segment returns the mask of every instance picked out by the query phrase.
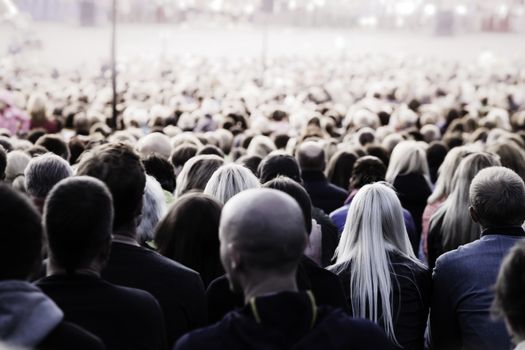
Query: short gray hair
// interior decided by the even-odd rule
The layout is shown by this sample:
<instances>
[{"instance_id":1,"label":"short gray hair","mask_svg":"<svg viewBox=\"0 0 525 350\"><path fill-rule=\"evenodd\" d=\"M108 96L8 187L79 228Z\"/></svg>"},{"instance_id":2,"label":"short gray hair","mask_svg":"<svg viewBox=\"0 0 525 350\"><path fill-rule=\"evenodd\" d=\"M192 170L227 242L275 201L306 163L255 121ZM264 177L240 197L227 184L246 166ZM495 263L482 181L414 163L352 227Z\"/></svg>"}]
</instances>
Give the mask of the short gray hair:
<instances>
[{"instance_id":1,"label":"short gray hair","mask_svg":"<svg viewBox=\"0 0 525 350\"><path fill-rule=\"evenodd\" d=\"M66 160L52 153L46 153L46 154L33 158L29 162L25 170L25 186L28 194L34 197L44 199L55 185L61 180L73 175L73 170Z\"/></svg>"},{"instance_id":2,"label":"short gray hair","mask_svg":"<svg viewBox=\"0 0 525 350\"><path fill-rule=\"evenodd\" d=\"M470 205L474 208L480 219L480 224L484 227L500 225L522 225L525 218L525 184L519 175L513 171L504 167L499 166L495 167L489 167L482 170L475 176L471 184L469 194Z\"/></svg>"}]
</instances>

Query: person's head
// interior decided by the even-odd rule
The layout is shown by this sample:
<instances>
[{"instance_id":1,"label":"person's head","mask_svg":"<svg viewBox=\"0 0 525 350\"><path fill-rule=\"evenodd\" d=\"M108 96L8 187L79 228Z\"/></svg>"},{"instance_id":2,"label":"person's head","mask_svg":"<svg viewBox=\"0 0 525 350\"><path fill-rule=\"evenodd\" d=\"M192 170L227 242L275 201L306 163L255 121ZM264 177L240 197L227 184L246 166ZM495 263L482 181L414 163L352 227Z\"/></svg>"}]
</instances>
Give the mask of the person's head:
<instances>
[{"instance_id":1,"label":"person's head","mask_svg":"<svg viewBox=\"0 0 525 350\"><path fill-rule=\"evenodd\" d=\"M447 250L455 249L460 245L471 242L479 238L480 232L480 227L469 218L468 208L469 204L469 188L473 179L480 170L488 167L500 165L498 156L485 152L475 152L462 159L454 176L453 182L454 186L452 191L442 206L436 211L435 216L443 217L442 226L442 241L443 247Z\"/></svg>"},{"instance_id":2,"label":"person's head","mask_svg":"<svg viewBox=\"0 0 525 350\"><path fill-rule=\"evenodd\" d=\"M16 179L20 177L23 179L25 169L27 166L31 158L26 152L20 151L15 150L8 153L6 159L7 157L7 162L5 172L5 181L12 184Z\"/></svg>"},{"instance_id":3,"label":"person's head","mask_svg":"<svg viewBox=\"0 0 525 350\"><path fill-rule=\"evenodd\" d=\"M261 187L258 178L248 169L240 165L231 163L233 164L223 165L213 173L204 190L204 193L209 195L221 203L225 203L232 197L238 193L246 190Z\"/></svg>"},{"instance_id":4,"label":"person's head","mask_svg":"<svg viewBox=\"0 0 525 350\"><path fill-rule=\"evenodd\" d=\"M295 199L299 205L302 211L304 218L306 230L307 233L310 234L312 227L312 203L309 195L305 188L297 182L290 178L285 176L279 176L265 183L263 187L277 190L281 191L289 195Z\"/></svg>"},{"instance_id":5,"label":"person's head","mask_svg":"<svg viewBox=\"0 0 525 350\"><path fill-rule=\"evenodd\" d=\"M417 260L412 250L404 222L401 204L394 190L387 183L374 183L362 187L355 196L349 208L345 225L339 244L336 250L336 263L338 267L345 271L351 263L352 296L351 300L353 313L355 317L367 318L376 322L382 317L384 330L392 340L396 341L393 324L394 317L393 308L391 301L392 281L389 268L390 263L388 252L392 250L417 263Z\"/></svg>"},{"instance_id":6,"label":"person's head","mask_svg":"<svg viewBox=\"0 0 525 350\"><path fill-rule=\"evenodd\" d=\"M235 163L239 164L249 169L252 173L257 174L257 170L262 160L263 159L259 156L255 155L244 155L239 157L239 158L235 160Z\"/></svg>"},{"instance_id":7,"label":"person's head","mask_svg":"<svg viewBox=\"0 0 525 350\"><path fill-rule=\"evenodd\" d=\"M222 158L225 156L223 151L218 147L214 145L204 145L197 153L197 155L216 155Z\"/></svg>"},{"instance_id":8,"label":"person's head","mask_svg":"<svg viewBox=\"0 0 525 350\"><path fill-rule=\"evenodd\" d=\"M495 144L491 145L487 147L487 151L497 154L500 157L501 165L510 169L516 172L521 178L525 180L525 152L518 146L515 143L508 141L504 142L499 142Z\"/></svg>"},{"instance_id":9,"label":"person's head","mask_svg":"<svg viewBox=\"0 0 525 350\"><path fill-rule=\"evenodd\" d=\"M247 298L248 289L267 283L274 279L295 281L296 270L307 243L307 235L304 224L304 217L298 204L291 196L279 191L268 189L255 189L242 192L235 196L225 205L221 216L219 232L221 260L232 289L236 291L244 291Z\"/></svg>"},{"instance_id":10,"label":"person's head","mask_svg":"<svg viewBox=\"0 0 525 350\"><path fill-rule=\"evenodd\" d=\"M46 134L39 138L35 144L35 145L44 147L44 148L68 161L70 157L70 151L68 145L59 135L51 134Z\"/></svg>"},{"instance_id":11,"label":"person's head","mask_svg":"<svg viewBox=\"0 0 525 350\"><path fill-rule=\"evenodd\" d=\"M131 146L123 143L111 143L96 147L83 157L77 169L77 175L85 175L97 178L104 182L112 194L114 210L114 217L113 226L114 230L125 231L130 231L129 234L134 236L135 232L130 229L136 227L136 220L141 213L143 195L145 187L146 177L142 163L138 154L133 150Z\"/></svg>"},{"instance_id":12,"label":"person's head","mask_svg":"<svg viewBox=\"0 0 525 350\"><path fill-rule=\"evenodd\" d=\"M273 141L269 137L261 135L256 135L251 141L247 149L247 155L257 155L263 158L269 154L277 149Z\"/></svg>"},{"instance_id":13,"label":"person's head","mask_svg":"<svg viewBox=\"0 0 525 350\"><path fill-rule=\"evenodd\" d=\"M390 161L390 154L388 150L386 148L379 144L370 144L365 147L366 154L372 156L379 158L385 165L387 168Z\"/></svg>"},{"instance_id":14,"label":"person's head","mask_svg":"<svg viewBox=\"0 0 525 350\"><path fill-rule=\"evenodd\" d=\"M56 271L64 271L68 273L73 273L81 269L88 269L99 273L108 258L112 231L113 209L111 194L103 182L95 178L84 176L79 176L65 179L58 183L49 194L45 202L43 218L49 253L49 267L51 272Z\"/></svg>"},{"instance_id":15,"label":"person's head","mask_svg":"<svg viewBox=\"0 0 525 350\"><path fill-rule=\"evenodd\" d=\"M154 132L145 136L138 141L136 145L136 149L139 154L143 157L147 156L154 153L159 154L166 158L166 159L170 157L171 151L171 146L169 137L164 134L158 132Z\"/></svg>"},{"instance_id":16,"label":"person's head","mask_svg":"<svg viewBox=\"0 0 525 350\"><path fill-rule=\"evenodd\" d=\"M365 156L358 159L354 164L353 169L352 176L350 180L350 189L358 189L366 185L385 180L386 171L386 167L380 159L376 157L372 156Z\"/></svg>"},{"instance_id":17,"label":"person's head","mask_svg":"<svg viewBox=\"0 0 525 350\"><path fill-rule=\"evenodd\" d=\"M525 241L521 240L510 251L504 259L501 265L494 290L495 296L492 307L494 315L505 319L509 332L513 337L513 339L516 344L525 340L525 300L523 296L525 293L525 280L524 276L525 266Z\"/></svg>"},{"instance_id":18,"label":"person's head","mask_svg":"<svg viewBox=\"0 0 525 350\"><path fill-rule=\"evenodd\" d=\"M0 220L2 224L2 228L0 231L0 236L2 243L0 246L0 280L27 280L37 271L42 259L43 232L42 228L40 215L34 206L21 194L9 186L4 184L0 184Z\"/></svg>"},{"instance_id":19,"label":"person's head","mask_svg":"<svg viewBox=\"0 0 525 350\"><path fill-rule=\"evenodd\" d=\"M179 145L175 148L171 154L170 160L174 167L176 175L178 175L182 169L182 168L187 161L196 155L198 151L198 147L196 145L188 143Z\"/></svg>"},{"instance_id":20,"label":"person's head","mask_svg":"<svg viewBox=\"0 0 525 350\"><path fill-rule=\"evenodd\" d=\"M341 188L347 189L349 186L349 182L352 175L352 170L355 163L358 157L355 153L343 150L335 153L331 158L328 164L327 169L327 179L333 184Z\"/></svg>"},{"instance_id":21,"label":"person's head","mask_svg":"<svg viewBox=\"0 0 525 350\"><path fill-rule=\"evenodd\" d=\"M279 176L285 176L299 183L302 182L300 169L296 159L292 156L285 153L279 152L277 153L273 153L264 158L259 165L257 173L260 180L263 184Z\"/></svg>"},{"instance_id":22,"label":"person's head","mask_svg":"<svg viewBox=\"0 0 525 350\"><path fill-rule=\"evenodd\" d=\"M386 180L390 183L394 183L395 179L398 175L413 174L418 174L423 176L430 182L429 171L424 148L417 141L403 141L396 145L392 152L388 168L387 167Z\"/></svg>"},{"instance_id":23,"label":"person's head","mask_svg":"<svg viewBox=\"0 0 525 350\"><path fill-rule=\"evenodd\" d=\"M156 229L154 239L159 253L165 256L199 272L206 284L223 273L219 255L219 240L218 231L222 205L210 196L200 193L189 193L179 198L170 208L167 214L158 225Z\"/></svg>"},{"instance_id":24,"label":"person's head","mask_svg":"<svg viewBox=\"0 0 525 350\"><path fill-rule=\"evenodd\" d=\"M186 162L181 171L177 177L177 185L175 195L177 198L190 191L203 191L212 175L218 168L224 164L224 160L216 155L200 155L192 158Z\"/></svg>"},{"instance_id":25,"label":"person's head","mask_svg":"<svg viewBox=\"0 0 525 350\"><path fill-rule=\"evenodd\" d=\"M469 197L471 207L470 212L472 219L480 224L484 228L488 228L498 226L507 226L512 225L521 226L525 218L525 186L521 177L511 170L503 167L490 167L480 171L474 178L470 186Z\"/></svg>"},{"instance_id":26,"label":"person's head","mask_svg":"<svg viewBox=\"0 0 525 350\"><path fill-rule=\"evenodd\" d=\"M164 191L158 181L153 177L147 174L146 179L146 184L143 199L142 213L137 228L137 236L139 243L144 244L149 241L153 240L155 227L164 216L167 211L166 197Z\"/></svg>"},{"instance_id":27,"label":"person's head","mask_svg":"<svg viewBox=\"0 0 525 350\"><path fill-rule=\"evenodd\" d=\"M27 194L31 196L36 202L40 202L43 206L43 201L54 186L63 179L68 177L73 176L73 170L66 160L52 153L48 153L43 155L32 158L25 169L25 186Z\"/></svg>"},{"instance_id":28,"label":"person's head","mask_svg":"<svg viewBox=\"0 0 525 350\"><path fill-rule=\"evenodd\" d=\"M322 146L319 142L311 141L307 141L300 144L298 148L296 153L296 157L301 170L306 171L323 171L325 167L325 154L324 150Z\"/></svg>"},{"instance_id":29,"label":"person's head","mask_svg":"<svg viewBox=\"0 0 525 350\"><path fill-rule=\"evenodd\" d=\"M426 151L426 157L429 168L431 182L435 184L438 177L438 172L439 168L443 163L448 151L448 147L442 142L434 141L429 146Z\"/></svg>"},{"instance_id":30,"label":"person's head","mask_svg":"<svg viewBox=\"0 0 525 350\"><path fill-rule=\"evenodd\" d=\"M175 170L173 166L170 161L159 154L150 154L142 159L145 170L147 174L153 176L160 184L164 190L173 193L175 189L176 185L176 181Z\"/></svg>"},{"instance_id":31,"label":"person's head","mask_svg":"<svg viewBox=\"0 0 525 350\"><path fill-rule=\"evenodd\" d=\"M7 154L5 150L1 145L0 148L0 181L2 181L5 179L6 175L5 170L6 172L7 160Z\"/></svg>"}]
</instances>

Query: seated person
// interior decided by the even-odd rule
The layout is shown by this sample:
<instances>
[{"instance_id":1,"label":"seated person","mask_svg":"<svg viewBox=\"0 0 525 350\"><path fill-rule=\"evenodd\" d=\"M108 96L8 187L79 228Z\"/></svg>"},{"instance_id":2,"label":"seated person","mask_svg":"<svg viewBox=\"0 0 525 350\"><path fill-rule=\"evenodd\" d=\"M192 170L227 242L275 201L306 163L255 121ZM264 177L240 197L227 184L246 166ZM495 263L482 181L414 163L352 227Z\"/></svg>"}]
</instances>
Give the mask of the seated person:
<instances>
[{"instance_id":1,"label":"seated person","mask_svg":"<svg viewBox=\"0 0 525 350\"><path fill-rule=\"evenodd\" d=\"M47 270L47 276L36 283L64 312L66 320L76 323L101 338L109 349L166 349L163 317L158 303L148 292L114 285L100 278L100 273L108 258L110 249L113 214L111 194L101 181L87 177L73 177L59 182L49 195L44 206L44 224L47 235L49 256Z\"/></svg>"},{"instance_id":2,"label":"seated person","mask_svg":"<svg viewBox=\"0 0 525 350\"><path fill-rule=\"evenodd\" d=\"M233 291L243 290L245 305L243 309L229 313L215 325L194 331L182 337L176 344L175 350L198 349L374 349L391 349L392 345L381 330L370 322L351 318L344 311L327 306L318 306L311 291L299 291L296 282L296 271L308 241L302 209L291 196L272 189L251 189L235 195L224 207L219 230L221 260Z\"/></svg>"}]
</instances>

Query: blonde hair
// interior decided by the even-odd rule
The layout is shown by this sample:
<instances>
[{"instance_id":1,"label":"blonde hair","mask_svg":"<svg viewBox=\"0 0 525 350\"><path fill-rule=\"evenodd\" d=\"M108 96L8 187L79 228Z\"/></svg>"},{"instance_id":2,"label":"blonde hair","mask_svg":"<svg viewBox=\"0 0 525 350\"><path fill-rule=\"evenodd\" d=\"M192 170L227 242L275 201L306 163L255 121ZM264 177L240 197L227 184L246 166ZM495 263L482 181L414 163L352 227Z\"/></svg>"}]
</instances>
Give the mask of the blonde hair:
<instances>
[{"instance_id":1,"label":"blonde hair","mask_svg":"<svg viewBox=\"0 0 525 350\"><path fill-rule=\"evenodd\" d=\"M412 174L413 173L422 175L427 181L430 188L430 181L429 170L425 151L421 144L415 141L402 141L396 145L392 152L388 168L386 174L386 181L393 184L398 175Z\"/></svg>"},{"instance_id":2,"label":"blonde hair","mask_svg":"<svg viewBox=\"0 0 525 350\"><path fill-rule=\"evenodd\" d=\"M241 165L232 163L232 164L223 165L213 173L204 190L204 193L209 195L214 198L220 203L224 204L232 197L238 193L248 189L256 188L260 187L260 183L257 177L247 168Z\"/></svg>"},{"instance_id":3,"label":"blonde hair","mask_svg":"<svg viewBox=\"0 0 525 350\"><path fill-rule=\"evenodd\" d=\"M351 266L350 277L351 304L354 317L366 318L376 323L381 322L389 338L397 344L394 328L394 319L392 298L393 290L393 282L392 278L397 279L390 271L391 264L388 252L395 251L417 264L422 266L416 258L412 249L404 223L402 207L396 193L385 183L380 182L363 186L356 194L349 208L345 225L336 253L337 269L342 271Z\"/></svg>"}]
</instances>

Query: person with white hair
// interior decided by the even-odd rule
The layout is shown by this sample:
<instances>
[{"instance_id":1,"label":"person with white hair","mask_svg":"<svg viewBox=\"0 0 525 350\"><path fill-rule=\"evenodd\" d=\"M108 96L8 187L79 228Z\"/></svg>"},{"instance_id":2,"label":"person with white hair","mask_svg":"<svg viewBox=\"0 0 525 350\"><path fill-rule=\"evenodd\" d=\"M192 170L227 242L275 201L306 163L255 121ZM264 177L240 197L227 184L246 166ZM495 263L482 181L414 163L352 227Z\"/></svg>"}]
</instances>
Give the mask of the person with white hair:
<instances>
[{"instance_id":1,"label":"person with white hair","mask_svg":"<svg viewBox=\"0 0 525 350\"><path fill-rule=\"evenodd\" d=\"M67 161L61 157L52 153L46 153L46 154L32 158L29 162L24 172L25 188L27 193L31 198L41 213L47 195L56 184L63 179L73 176L73 170Z\"/></svg>"},{"instance_id":2,"label":"person with white hair","mask_svg":"<svg viewBox=\"0 0 525 350\"><path fill-rule=\"evenodd\" d=\"M21 177L22 185L23 183L23 178L25 169L30 162L31 158L26 152L20 151L15 150L7 154L7 163L5 171L5 181L11 184L17 179Z\"/></svg>"},{"instance_id":3,"label":"person with white hair","mask_svg":"<svg viewBox=\"0 0 525 350\"><path fill-rule=\"evenodd\" d=\"M247 168L238 164L231 163L231 164L224 165L219 168L213 173L204 190L204 194L207 194L216 199L219 203L224 204L232 197L238 193L246 190L260 187L259 179Z\"/></svg>"},{"instance_id":4,"label":"person with white hair","mask_svg":"<svg viewBox=\"0 0 525 350\"><path fill-rule=\"evenodd\" d=\"M153 153L156 153L161 155L168 160L172 151L169 137L163 134L158 132L154 132L143 137L137 142L136 147L137 152L143 157L145 157Z\"/></svg>"},{"instance_id":5,"label":"person with white hair","mask_svg":"<svg viewBox=\"0 0 525 350\"><path fill-rule=\"evenodd\" d=\"M386 181L393 185L397 192L401 201L403 208L407 209L411 214L416 227L416 236L412 244L414 252L418 252L419 248L420 234L422 230L422 216L427 200L431 193L430 175L425 151L421 144L415 141L404 141L397 144L392 153L386 174Z\"/></svg>"},{"instance_id":6,"label":"person with white hair","mask_svg":"<svg viewBox=\"0 0 525 350\"><path fill-rule=\"evenodd\" d=\"M470 218L481 226L481 237L475 241L462 246L443 255L437 260L433 275L433 288L430 318L430 332L432 348L438 350L463 349L510 349L511 339L503 321L495 321L490 314L491 304L494 298L493 288L503 259L512 247L525 237L525 232L522 227L525 217L525 183L516 173L509 169L498 166L483 169L473 179L469 190ZM524 275L522 270L520 276Z\"/></svg>"},{"instance_id":7,"label":"person with white hair","mask_svg":"<svg viewBox=\"0 0 525 350\"><path fill-rule=\"evenodd\" d=\"M247 149L247 155L256 155L262 158L266 157L269 154L277 149L273 141L269 137L261 135L256 135L251 141Z\"/></svg>"},{"instance_id":8,"label":"person with white hair","mask_svg":"<svg viewBox=\"0 0 525 350\"><path fill-rule=\"evenodd\" d=\"M147 244L149 241L153 241L155 228L157 225L167 212L167 206L165 193L160 184L153 176L146 175L146 184L143 198L142 215L141 215L137 229L138 242L143 245Z\"/></svg>"},{"instance_id":9,"label":"person with white hair","mask_svg":"<svg viewBox=\"0 0 525 350\"><path fill-rule=\"evenodd\" d=\"M426 268L417 259L412 248L405 228L401 204L394 190L385 183L379 182L363 186L354 197L347 215L346 223L336 253L336 264L328 268L340 277L353 317L368 319L380 325L392 341L401 348L409 350L423 349L430 294L430 276Z\"/></svg>"},{"instance_id":10,"label":"person with white hair","mask_svg":"<svg viewBox=\"0 0 525 350\"><path fill-rule=\"evenodd\" d=\"M216 155L199 155L192 158L185 163L176 180L177 184L175 192L175 199L190 191L194 190L199 191L203 191L212 175L218 168L224 164L224 160Z\"/></svg>"}]
</instances>

